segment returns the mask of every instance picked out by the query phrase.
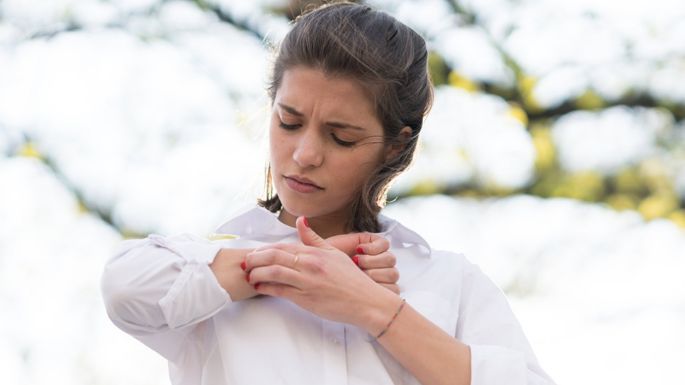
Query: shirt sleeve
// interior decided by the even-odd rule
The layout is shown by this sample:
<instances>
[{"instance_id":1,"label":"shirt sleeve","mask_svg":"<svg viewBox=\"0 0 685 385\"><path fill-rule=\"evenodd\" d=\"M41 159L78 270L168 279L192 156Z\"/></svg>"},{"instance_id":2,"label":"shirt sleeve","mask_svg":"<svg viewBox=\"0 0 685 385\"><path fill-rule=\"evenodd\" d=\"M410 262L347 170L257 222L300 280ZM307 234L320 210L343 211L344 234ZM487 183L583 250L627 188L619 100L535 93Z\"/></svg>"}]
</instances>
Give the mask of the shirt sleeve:
<instances>
[{"instance_id":1,"label":"shirt sleeve","mask_svg":"<svg viewBox=\"0 0 685 385\"><path fill-rule=\"evenodd\" d=\"M184 351L183 343L190 340L188 336L204 321L213 316L231 301L230 296L220 285L209 266L220 249L220 245L187 234L169 237L153 234L144 239L123 241L119 249L107 263L102 276L101 289L107 312L113 323L122 330L136 338L172 362Z\"/></svg>"},{"instance_id":2,"label":"shirt sleeve","mask_svg":"<svg viewBox=\"0 0 685 385\"><path fill-rule=\"evenodd\" d=\"M542 385L554 384L553 380L541 368L523 331L512 311L504 294L477 266L467 262L462 281L462 298L459 311L460 315L457 325L456 337L471 347L471 365L472 385L496 385L500 384L517 385Z\"/></svg>"}]
</instances>

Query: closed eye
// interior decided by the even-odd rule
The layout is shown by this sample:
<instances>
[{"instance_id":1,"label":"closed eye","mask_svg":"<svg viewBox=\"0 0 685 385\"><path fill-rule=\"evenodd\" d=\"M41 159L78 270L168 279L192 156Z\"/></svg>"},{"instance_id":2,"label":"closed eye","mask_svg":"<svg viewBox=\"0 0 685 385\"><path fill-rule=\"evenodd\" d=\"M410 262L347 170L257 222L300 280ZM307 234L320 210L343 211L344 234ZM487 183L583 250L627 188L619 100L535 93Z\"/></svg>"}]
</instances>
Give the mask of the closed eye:
<instances>
[{"instance_id":1,"label":"closed eye","mask_svg":"<svg viewBox=\"0 0 685 385\"><path fill-rule=\"evenodd\" d=\"M346 141L341 139L333 133L331 133L331 138L339 145L345 147L351 147L353 146L357 143L353 141ZM284 129L290 131L292 131L297 129L302 125L298 124L287 124L284 122L279 120L279 126Z\"/></svg>"},{"instance_id":2,"label":"closed eye","mask_svg":"<svg viewBox=\"0 0 685 385\"><path fill-rule=\"evenodd\" d=\"M280 121L280 127L287 130L294 130L300 127L300 125L298 124L287 124L282 121Z\"/></svg>"},{"instance_id":3,"label":"closed eye","mask_svg":"<svg viewBox=\"0 0 685 385\"><path fill-rule=\"evenodd\" d=\"M357 142L346 141L342 140L335 135L336 134L331 133L331 136L336 143L342 146L347 147L351 147L355 145L356 143Z\"/></svg>"}]
</instances>

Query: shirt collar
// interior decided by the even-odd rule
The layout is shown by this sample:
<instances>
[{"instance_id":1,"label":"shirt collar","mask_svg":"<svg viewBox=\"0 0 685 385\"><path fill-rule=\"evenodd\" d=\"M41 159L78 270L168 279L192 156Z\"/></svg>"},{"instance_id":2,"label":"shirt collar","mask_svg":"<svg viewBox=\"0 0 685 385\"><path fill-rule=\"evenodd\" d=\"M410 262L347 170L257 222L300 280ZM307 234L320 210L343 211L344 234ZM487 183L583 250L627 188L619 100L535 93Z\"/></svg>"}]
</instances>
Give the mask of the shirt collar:
<instances>
[{"instance_id":1,"label":"shirt collar","mask_svg":"<svg viewBox=\"0 0 685 385\"><path fill-rule=\"evenodd\" d=\"M296 229L279 221L276 215L263 207L257 206L246 210L217 228L216 233L236 235L240 238L266 242L277 242L287 237L296 236ZM379 234L387 239L390 243L392 248L415 248L420 255L430 257L431 249L426 240L418 234L395 220L381 214L378 219L382 229Z\"/></svg>"}]
</instances>

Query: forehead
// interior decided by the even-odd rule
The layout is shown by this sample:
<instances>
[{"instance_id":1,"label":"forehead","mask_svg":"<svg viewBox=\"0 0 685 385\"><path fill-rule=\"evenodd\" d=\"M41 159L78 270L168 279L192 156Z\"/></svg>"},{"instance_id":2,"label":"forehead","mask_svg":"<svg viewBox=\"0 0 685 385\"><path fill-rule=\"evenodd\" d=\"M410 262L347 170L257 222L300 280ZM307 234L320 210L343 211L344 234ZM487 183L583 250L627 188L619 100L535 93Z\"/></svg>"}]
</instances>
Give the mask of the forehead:
<instances>
[{"instance_id":1,"label":"forehead","mask_svg":"<svg viewBox=\"0 0 685 385\"><path fill-rule=\"evenodd\" d=\"M284 72L281 84L275 95L275 105L282 103L294 108L308 117L319 117L323 119L342 119L347 120L351 123L355 122L360 124L364 122L367 126L371 124L380 126L380 122L377 117L372 95L356 80L350 77L327 74L320 70L299 66L288 69Z\"/></svg>"}]
</instances>

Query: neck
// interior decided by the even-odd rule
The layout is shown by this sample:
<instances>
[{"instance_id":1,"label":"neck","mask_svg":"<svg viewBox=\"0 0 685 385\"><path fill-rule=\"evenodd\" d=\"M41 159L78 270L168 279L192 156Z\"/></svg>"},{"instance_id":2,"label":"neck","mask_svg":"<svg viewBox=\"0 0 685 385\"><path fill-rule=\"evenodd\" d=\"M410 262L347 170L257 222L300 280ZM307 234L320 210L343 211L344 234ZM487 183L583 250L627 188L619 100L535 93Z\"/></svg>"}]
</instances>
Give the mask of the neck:
<instances>
[{"instance_id":1,"label":"neck","mask_svg":"<svg viewBox=\"0 0 685 385\"><path fill-rule=\"evenodd\" d=\"M318 234L325 239L333 236L347 233L346 228L347 217L338 213L333 213L322 216L314 217L307 217L307 221L310 227ZM287 211L283 208L280 212L278 218L281 222L290 226L295 227L295 222L297 217Z\"/></svg>"}]
</instances>

